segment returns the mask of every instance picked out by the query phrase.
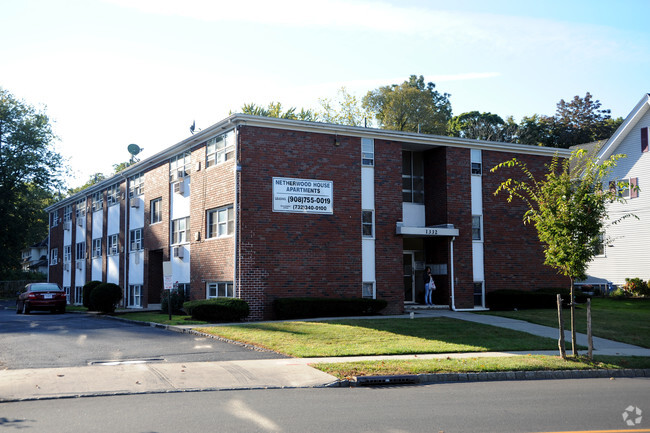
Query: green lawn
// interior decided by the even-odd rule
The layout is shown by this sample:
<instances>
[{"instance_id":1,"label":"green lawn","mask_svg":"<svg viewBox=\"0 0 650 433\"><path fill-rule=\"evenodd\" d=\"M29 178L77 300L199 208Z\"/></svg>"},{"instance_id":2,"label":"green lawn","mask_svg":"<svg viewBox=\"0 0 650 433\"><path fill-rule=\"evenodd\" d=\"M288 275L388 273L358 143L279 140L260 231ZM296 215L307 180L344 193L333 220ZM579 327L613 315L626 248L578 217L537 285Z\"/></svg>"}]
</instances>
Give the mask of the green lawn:
<instances>
[{"instance_id":1,"label":"green lawn","mask_svg":"<svg viewBox=\"0 0 650 433\"><path fill-rule=\"evenodd\" d=\"M562 359L558 356L527 355L525 356L452 359L410 360L389 360L335 363L312 364L312 366L341 379L351 378L357 376L372 376L447 373L486 372L511 371L571 370L596 369L645 368L650 368L650 358L644 357L630 357L598 356L591 361L584 357Z\"/></svg>"},{"instance_id":2,"label":"green lawn","mask_svg":"<svg viewBox=\"0 0 650 433\"><path fill-rule=\"evenodd\" d=\"M650 299L627 299L619 300L608 298L592 298L592 332L594 336L640 346L650 348ZM482 313L512 318L557 328L558 326L557 309L536 309L534 310L504 311L493 311ZM576 332L587 333L586 304L576 307ZM570 329L570 310L564 309L564 315L565 329Z\"/></svg>"},{"instance_id":3,"label":"green lawn","mask_svg":"<svg viewBox=\"0 0 650 433\"><path fill-rule=\"evenodd\" d=\"M199 331L251 344L295 357L311 357L400 354L501 351L557 350L557 342L553 339L544 338L516 331L447 318L419 318L417 319L370 319L305 322L298 321L290 322L256 323L195 329Z\"/></svg>"}]
</instances>

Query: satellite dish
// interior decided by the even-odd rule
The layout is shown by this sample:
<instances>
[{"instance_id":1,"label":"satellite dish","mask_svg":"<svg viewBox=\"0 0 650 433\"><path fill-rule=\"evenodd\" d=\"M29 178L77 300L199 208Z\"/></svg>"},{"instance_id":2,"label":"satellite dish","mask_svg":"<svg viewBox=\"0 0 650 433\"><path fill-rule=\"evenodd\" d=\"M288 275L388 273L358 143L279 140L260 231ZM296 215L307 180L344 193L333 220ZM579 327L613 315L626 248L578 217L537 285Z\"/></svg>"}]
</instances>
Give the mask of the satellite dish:
<instances>
[{"instance_id":1,"label":"satellite dish","mask_svg":"<svg viewBox=\"0 0 650 433\"><path fill-rule=\"evenodd\" d=\"M136 144L129 144L127 148L128 152L132 155L135 156L140 153L143 149L141 148Z\"/></svg>"}]
</instances>

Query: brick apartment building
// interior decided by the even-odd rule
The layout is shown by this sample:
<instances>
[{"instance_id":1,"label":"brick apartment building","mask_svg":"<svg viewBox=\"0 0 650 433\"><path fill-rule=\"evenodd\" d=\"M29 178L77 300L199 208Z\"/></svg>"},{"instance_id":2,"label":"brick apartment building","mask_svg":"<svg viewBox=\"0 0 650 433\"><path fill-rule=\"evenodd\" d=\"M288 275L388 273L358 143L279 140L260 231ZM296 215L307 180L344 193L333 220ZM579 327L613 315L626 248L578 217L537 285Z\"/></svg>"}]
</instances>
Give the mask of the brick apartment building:
<instances>
[{"instance_id":1,"label":"brick apartment building","mask_svg":"<svg viewBox=\"0 0 650 433\"><path fill-rule=\"evenodd\" d=\"M491 175L489 168L514 156L527 162L534 170L543 170L557 149L235 114L102 182L50 206L50 255L49 278L66 289L71 303L80 304L83 284L92 280L112 282L124 288L124 306L134 309L159 305L164 284L163 263L168 262L166 273L195 299L232 296L248 301L252 320L274 317L270 303L278 297L369 297L388 300L387 313L402 313L406 304L423 302L423 271L430 265L438 288L433 303L456 309L485 309L488 291L507 288L524 289L566 286L566 281L543 263L543 255L533 227L522 225L523 205L492 194L505 176L516 175L501 171Z\"/></svg>"}]
</instances>

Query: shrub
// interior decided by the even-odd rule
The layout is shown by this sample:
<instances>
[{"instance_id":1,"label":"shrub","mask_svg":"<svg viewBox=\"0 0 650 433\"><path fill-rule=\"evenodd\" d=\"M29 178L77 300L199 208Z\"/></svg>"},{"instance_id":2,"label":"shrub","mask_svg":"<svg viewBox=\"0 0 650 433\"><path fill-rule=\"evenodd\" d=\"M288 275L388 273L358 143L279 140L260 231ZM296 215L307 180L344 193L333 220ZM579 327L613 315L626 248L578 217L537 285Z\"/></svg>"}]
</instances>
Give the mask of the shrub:
<instances>
[{"instance_id":1,"label":"shrub","mask_svg":"<svg viewBox=\"0 0 650 433\"><path fill-rule=\"evenodd\" d=\"M525 291L510 289L496 290L487 294L487 304L490 309L495 310L536 309L550 309L557 308L557 294L561 294L563 307L566 308L570 305L570 290L563 288L546 288L533 291ZM575 294L576 303L585 303L588 296L576 289Z\"/></svg>"},{"instance_id":2,"label":"shrub","mask_svg":"<svg viewBox=\"0 0 650 433\"><path fill-rule=\"evenodd\" d=\"M376 315L387 306L387 301L383 300L362 298L321 298L294 297L290 298L279 298L274 300L273 305L276 316L281 319L311 318L316 317L338 317L364 315Z\"/></svg>"},{"instance_id":3,"label":"shrub","mask_svg":"<svg viewBox=\"0 0 650 433\"><path fill-rule=\"evenodd\" d=\"M234 298L214 298L216 299L196 300L183 303L183 308L193 319L210 322L227 322L238 321L248 316L250 311L248 303L240 299Z\"/></svg>"},{"instance_id":4,"label":"shrub","mask_svg":"<svg viewBox=\"0 0 650 433\"><path fill-rule=\"evenodd\" d=\"M650 294L648 283L639 278L625 278L625 283L622 288L627 294L634 296L646 296Z\"/></svg>"},{"instance_id":5,"label":"shrub","mask_svg":"<svg viewBox=\"0 0 650 433\"><path fill-rule=\"evenodd\" d=\"M179 287L178 291L172 292L171 300L172 310L172 314L184 314L183 307L184 303L186 300L185 294L183 289ZM168 312L168 295L165 290L161 295L161 311L164 313Z\"/></svg>"},{"instance_id":6,"label":"shrub","mask_svg":"<svg viewBox=\"0 0 650 433\"><path fill-rule=\"evenodd\" d=\"M87 283L83 286L82 292L82 296L83 306L93 311L97 309L91 304L91 291L103 282L94 280Z\"/></svg>"},{"instance_id":7,"label":"shrub","mask_svg":"<svg viewBox=\"0 0 650 433\"><path fill-rule=\"evenodd\" d=\"M90 304L98 311L106 313L111 313L115 311L116 306L123 296L122 293L122 289L118 285L111 283L101 283L92 290L90 294Z\"/></svg>"},{"instance_id":8,"label":"shrub","mask_svg":"<svg viewBox=\"0 0 650 433\"><path fill-rule=\"evenodd\" d=\"M626 292L621 286L610 293L609 296L614 299L618 300L625 299L631 296L628 292Z\"/></svg>"}]
</instances>

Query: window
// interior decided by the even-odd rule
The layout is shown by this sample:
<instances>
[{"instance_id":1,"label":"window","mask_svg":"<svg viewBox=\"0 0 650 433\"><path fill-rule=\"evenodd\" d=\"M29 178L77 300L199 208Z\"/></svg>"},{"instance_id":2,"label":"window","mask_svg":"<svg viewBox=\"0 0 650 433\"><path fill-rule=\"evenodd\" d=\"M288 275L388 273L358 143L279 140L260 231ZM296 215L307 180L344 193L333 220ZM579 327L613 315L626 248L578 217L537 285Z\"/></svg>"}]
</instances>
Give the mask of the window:
<instances>
[{"instance_id":1,"label":"window","mask_svg":"<svg viewBox=\"0 0 650 433\"><path fill-rule=\"evenodd\" d=\"M474 305L477 306L483 306L483 283L482 281L480 282L474 282L473 285Z\"/></svg>"},{"instance_id":2,"label":"window","mask_svg":"<svg viewBox=\"0 0 650 433\"><path fill-rule=\"evenodd\" d=\"M76 253L75 257L77 261L86 259L85 258L86 249L86 245L85 242L78 242L80 243L76 243Z\"/></svg>"},{"instance_id":3,"label":"window","mask_svg":"<svg viewBox=\"0 0 650 433\"><path fill-rule=\"evenodd\" d=\"M129 288L127 296L127 306L133 308L137 308L141 307L142 293L142 285L129 285Z\"/></svg>"},{"instance_id":4,"label":"window","mask_svg":"<svg viewBox=\"0 0 650 433\"><path fill-rule=\"evenodd\" d=\"M471 174L474 175L482 175L482 154L480 149L471 149Z\"/></svg>"},{"instance_id":5,"label":"window","mask_svg":"<svg viewBox=\"0 0 650 433\"><path fill-rule=\"evenodd\" d=\"M102 209L103 207L103 192L100 191L93 194L92 199L92 211L94 212Z\"/></svg>"},{"instance_id":6,"label":"window","mask_svg":"<svg viewBox=\"0 0 650 433\"><path fill-rule=\"evenodd\" d=\"M107 206L109 206L117 204L119 200L119 184L114 184L116 185L113 185L107 189Z\"/></svg>"},{"instance_id":7,"label":"window","mask_svg":"<svg viewBox=\"0 0 650 433\"><path fill-rule=\"evenodd\" d=\"M74 292L74 304L77 305L82 305L83 303L83 287L81 286L76 286Z\"/></svg>"},{"instance_id":8,"label":"window","mask_svg":"<svg viewBox=\"0 0 650 433\"><path fill-rule=\"evenodd\" d=\"M179 218L181 219L172 220L172 244L178 244L187 243L189 240L189 217Z\"/></svg>"},{"instance_id":9,"label":"window","mask_svg":"<svg viewBox=\"0 0 650 433\"><path fill-rule=\"evenodd\" d=\"M143 249L143 245L142 238L143 230L144 229L140 228L139 229L131 230L130 233L130 251L139 251Z\"/></svg>"},{"instance_id":10,"label":"window","mask_svg":"<svg viewBox=\"0 0 650 433\"><path fill-rule=\"evenodd\" d=\"M181 178L188 176L190 171L191 159L191 153L187 151L183 153L175 156L170 159L170 182L174 182Z\"/></svg>"},{"instance_id":11,"label":"window","mask_svg":"<svg viewBox=\"0 0 650 433\"><path fill-rule=\"evenodd\" d=\"M482 240L482 216L478 215L473 215L472 218L472 240Z\"/></svg>"},{"instance_id":12,"label":"window","mask_svg":"<svg viewBox=\"0 0 650 433\"><path fill-rule=\"evenodd\" d=\"M144 192L144 173L139 173L129 178L129 199L143 194Z\"/></svg>"},{"instance_id":13,"label":"window","mask_svg":"<svg viewBox=\"0 0 650 433\"><path fill-rule=\"evenodd\" d=\"M69 304L70 304L71 301L70 300L71 291L70 286L66 286L65 285L64 290L66 294L66 303Z\"/></svg>"},{"instance_id":14,"label":"window","mask_svg":"<svg viewBox=\"0 0 650 433\"><path fill-rule=\"evenodd\" d=\"M630 198L630 180L628 179L622 179L617 182L617 193L618 197L626 198Z\"/></svg>"},{"instance_id":15,"label":"window","mask_svg":"<svg viewBox=\"0 0 650 433\"><path fill-rule=\"evenodd\" d=\"M372 282L363 282L362 285L362 297L365 298L374 298L374 283Z\"/></svg>"},{"instance_id":16,"label":"window","mask_svg":"<svg viewBox=\"0 0 650 433\"><path fill-rule=\"evenodd\" d=\"M151 220L151 224L154 224L162 221L162 198L158 198L150 201L150 206Z\"/></svg>"},{"instance_id":17,"label":"window","mask_svg":"<svg viewBox=\"0 0 650 433\"><path fill-rule=\"evenodd\" d=\"M72 205L68 205L64 207L64 216L63 220L64 222L68 222L71 221L72 207Z\"/></svg>"},{"instance_id":18,"label":"window","mask_svg":"<svg viewBox=\"0 0 650 433\"><path fill-rule=\"evenodd\" d=\"M374 237L374 211L370 210L362 210L362 237Z\"/></svg>"},{"instance_id":19,"label":"window","mask_svg":"<svg viewBox=\"0 0 650 433\"><path fill-rule=\"evenodd\" d=\"M648 127L644 127L642 128L641 129L641 152L644 153L649 151L649 129Z\"/></svg>"},{"instance_id":20,"label":"window","mask_svg":"<svg viewBox=\"0 0 650 433\"><path fill-rule=\"evenodd\" d=\"M402 153L403 157L403 168L402 172L403 188L403 201L413 203L424 203L424 185L423 166L422 153L406 151Z\"/></svg>"},{"instance_id":21,"label":"window","mask_svg":"<svg viewBox=\"0 0 650 433\"><path fill-rule=\"evenodd\" d=\"M234 231L234 216L233 205L208 211L207 220L207 238L223 237L233 235Z\"/></svg>"},{"instance_id":22,"label":"window","mask_svg":"<svg viewBox=\"0 0 650 433\"><path fill-rule=\"evenodd\" d=\"M374 139L363 138L361 139L362 157L362 166L374 166Z\"/></svg>"},{"instance_id":23,"label":"window","mask_svg":"<svg viewBox=\"0 0 650 433\"><path fill-rule=\"evenodd\" d=\"M230 131L230 132L208 140L206 147L206 168L230 160L234 157L235 143L235 136L234 131Z\"/></svg>"},{"instance_id":24,"label":"window","mask_svg":"<svg viewBox=\"0 0 650 433\"><path fill-rule=\"evenodd\" d=\"M118 234L115 234L107 236L107 255L117 255L118 253Z\"/></svg>"},{"instance_id":25,"label":"window","mask_svg":"<svg viewBox=\"0 0 650 433\"><path fill-rule=\"evenodd\" d=\"M70 263L71 261L71 245L65 245L63 248L63 263Z\"/></svg>"},{"instance_id":26,"label":"window","mask_svg":"<svg viewBox=\"0 0 650 433\"><path fill-rule=\"evenodd\" d=\"M228 297L234 297L233 282L215 282L213 283L207 283L207 298Z\"/></svg>"},{"instance_id":27,"label":"window","mask_svg":"<svg viewBox=\"0 0 650 433\"><path fill-rule=\"evenodd\" d=\"M598 235L598 239L596 244L594 247L594 255L597 256L604 256L605 254L605 235L606 234L602 233Z\"/></svg>"},{"instance_id":28,"label":"window","mask_svg":"<svg viewBox=\"0 0 650 433\"><path fill-rule=\"evenodd\" d=\"M50 265L56 265L58 262L58 248L54 248L51 250L50 257Z\"/></svg>"},{"instance_id":29,"label":"window","mask_svg":"<svg viewBox=\"0 0 650 433\"><path fill-rule=\"evenodd\" d=\"M92 239L92 256L93 258L102 256L102 238Z\"/></svg>"},{"instance_id":30,"label":"window","mask_svg":"<svg viewBox=\"0 0 650 433\"><path fill-rule=\"evenodd\" d=\"M55 227L58 226L59 220L59 214L57 209L56 211L52 212L51 213L51 227Z\"/></svg>"},{"instance_id":31,"label":"window","mask_svg":"<svg viewBox=\"0 0 650 433\"><path fill-rule=\"evenodd\" d=\"M86 200L84 199L80 199L82 200L77 201L75 205L75 217L77 221L81 218L85 217L86 213Z\"/></svg>"}]
</instances>

